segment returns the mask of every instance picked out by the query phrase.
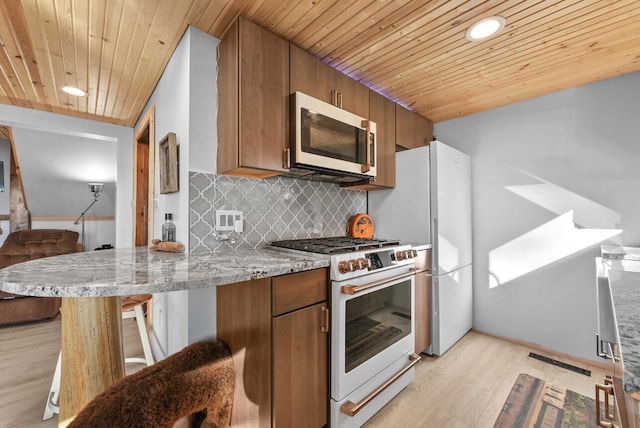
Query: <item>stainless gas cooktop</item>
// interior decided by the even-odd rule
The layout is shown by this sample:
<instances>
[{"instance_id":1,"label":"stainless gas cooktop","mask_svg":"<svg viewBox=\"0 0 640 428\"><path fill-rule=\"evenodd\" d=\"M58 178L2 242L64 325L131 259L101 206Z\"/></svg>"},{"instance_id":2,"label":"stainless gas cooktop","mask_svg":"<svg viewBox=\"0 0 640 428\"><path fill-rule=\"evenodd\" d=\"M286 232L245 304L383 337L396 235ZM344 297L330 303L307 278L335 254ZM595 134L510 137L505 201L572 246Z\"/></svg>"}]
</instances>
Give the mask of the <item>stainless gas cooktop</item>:
<instances>
[{"instance_id":1,"label":"stainless gas cooktop","mask_svg":"<svg viewBox=\"0 0 640 428\"><path fill-rule=\"evenodd\" d=\"M271 242L271 246L279 247L294 250L304 251L325 254L333 254L360 251L367 249L401 245L399 241L374 238L335 237L327 237L325 238L317 238L275 241Z\"/></svg>"}]
</instances>

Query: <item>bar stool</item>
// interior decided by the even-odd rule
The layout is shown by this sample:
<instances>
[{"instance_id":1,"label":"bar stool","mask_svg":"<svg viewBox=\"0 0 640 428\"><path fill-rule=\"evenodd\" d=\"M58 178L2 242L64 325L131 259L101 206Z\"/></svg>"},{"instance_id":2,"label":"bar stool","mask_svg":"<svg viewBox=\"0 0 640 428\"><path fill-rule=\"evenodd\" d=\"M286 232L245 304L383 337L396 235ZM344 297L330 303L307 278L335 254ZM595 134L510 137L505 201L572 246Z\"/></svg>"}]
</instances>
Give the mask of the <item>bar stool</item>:
<instances>
[{"instance_id":1,"label":"bar stool","mask_svg":"<svg viewBox=\"0 0 640 428\"><path fill-rule=\"evenodd\" d=\"M125 358L125 363L143 363L149 366L154 365L154 360L151 348L148 331L146 327L144 309L144 304L150 304L152 297L151 293L127 296L122 298L122 316L123 320L135 317L144 353L145 358ZM58 404L60 390L61 366L61 353L59 353L55 370L44 411L43 420L47 420L60 413Z\"/></svg>"}]
</instances>

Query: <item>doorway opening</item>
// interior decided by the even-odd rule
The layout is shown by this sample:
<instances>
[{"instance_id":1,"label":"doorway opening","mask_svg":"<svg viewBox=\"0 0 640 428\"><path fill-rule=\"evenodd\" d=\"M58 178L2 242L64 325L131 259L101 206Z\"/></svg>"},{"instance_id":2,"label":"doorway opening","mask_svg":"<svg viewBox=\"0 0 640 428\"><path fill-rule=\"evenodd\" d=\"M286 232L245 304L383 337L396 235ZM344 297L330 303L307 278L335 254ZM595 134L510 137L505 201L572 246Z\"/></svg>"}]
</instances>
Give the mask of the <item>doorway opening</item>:
<instances>
[{"instance_id":1,"label":"doorway opening","mask_svg":"<svg viewBox=\"0 0 640 428\"><path fill-rule=\"evenodd\" d=\"M154 154L155 130L155 108L152 104L148 109L139 125L134 132L134 157L133 210L134 214L133 225L133 240L135 246L148 246L153 238L154 196L154 180L155 158Z\"/></svg>"}]
</instances>

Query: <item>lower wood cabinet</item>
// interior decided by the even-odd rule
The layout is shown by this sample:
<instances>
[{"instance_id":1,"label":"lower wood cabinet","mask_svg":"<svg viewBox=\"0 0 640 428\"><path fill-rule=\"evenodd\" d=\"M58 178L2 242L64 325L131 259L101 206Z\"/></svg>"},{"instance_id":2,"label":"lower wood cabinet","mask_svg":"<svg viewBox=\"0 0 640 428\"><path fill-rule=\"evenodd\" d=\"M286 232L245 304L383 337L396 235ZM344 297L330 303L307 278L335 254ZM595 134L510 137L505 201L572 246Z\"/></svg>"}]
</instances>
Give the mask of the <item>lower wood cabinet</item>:
<instances>
[{"instance_id":1,"label":"lower wood cabinet","mask_svg":"<svg viewBox=\"0 0 640 428\"><path fill-rule=\"evenodd\" d=\"M273 318L272 324L273 332L273 379L273 427L323 427L327 422L328 403L327 380L327 333L323 331L325 327L326 301L315 305Z\"/></svg>"},{"instance_id":2,"label":"lower wood cabinet","mask_svg":"<svg viewBox=\"0 0 640 428\"><path fill-rule=\"evenodd\" d=\"M232 421L232 426L270 427L321 427L327 424L328 416L328 334L327 285L328 273L326 269L318 269L299 273L232 284L217 287L217 338L228 343L232 351L236 370L236 383Z\"/></svg>"},{"instance_id":3,"label":"lower wood cabinet","mask_svg":"<svg viewBox=\"0 0 640 428\"><path fill-rule=\"evenodd\" d=\"M216 287L216 337L228 344L233 354L236 378L231 426L264 427L271 427L272 378L271 353L271 279L266 278Z\"/></svg>"},{"instance_id":4,"label":"lower wood cabinet","mask_svg":"<svg viewBox=\"0 0 640 428\"><path fill-rule=\"evenodd\" d=\"M417 272L415 278L415 353L419 354L427 349L431 344L431 277L429 271Z\"/></svg>"},{"instance_id":5,"label":"lower wood cabinet","mask_svg":"<svg viewBox=\"0 0 640 428\"><path fill-rule=\"evenodd\" d=\"M415 267L420 270L415 276L415 353L418 354L425 351L431 344L432 337L431 336L431 278L430 274L431 270L431 249L418 249Z\"/></svg>"}]
</instances>

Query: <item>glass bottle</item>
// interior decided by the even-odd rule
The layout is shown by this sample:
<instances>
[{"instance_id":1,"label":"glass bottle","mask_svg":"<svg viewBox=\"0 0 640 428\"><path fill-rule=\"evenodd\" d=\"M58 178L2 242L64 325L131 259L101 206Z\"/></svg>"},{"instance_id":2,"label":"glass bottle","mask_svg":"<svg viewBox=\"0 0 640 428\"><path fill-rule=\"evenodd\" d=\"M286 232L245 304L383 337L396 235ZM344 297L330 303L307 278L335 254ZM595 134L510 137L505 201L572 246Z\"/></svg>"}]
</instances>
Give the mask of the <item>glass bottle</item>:
<instances>
[{"instance_id":1,"label":"glass bottle","mask_svg":"<svg viewBox=\"0 0 640 428\"><path fill-rule=\"evenodd\" d=\"M165 213L165 221L162 226L162 241L167 242L175 242L176 238L176 228L173 222L173 218L171 213Z\"/></svg>"}]
</instances>

